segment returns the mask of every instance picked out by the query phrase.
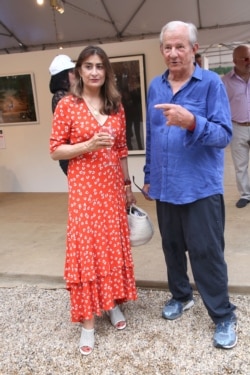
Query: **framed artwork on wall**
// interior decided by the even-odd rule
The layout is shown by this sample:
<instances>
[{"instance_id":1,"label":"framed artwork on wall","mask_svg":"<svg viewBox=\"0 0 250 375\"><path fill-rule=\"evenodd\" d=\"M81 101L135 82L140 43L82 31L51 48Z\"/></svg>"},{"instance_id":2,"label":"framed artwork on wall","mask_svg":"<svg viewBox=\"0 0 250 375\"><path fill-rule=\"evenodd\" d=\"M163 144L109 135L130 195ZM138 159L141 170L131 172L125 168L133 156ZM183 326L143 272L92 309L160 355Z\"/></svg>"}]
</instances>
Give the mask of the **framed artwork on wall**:
<instances>
[{"instance_id":1,"label":"framed artwork on wall","mask_svg":"<svg viewBox=\"0 0 250 375\"><path fill-rule=\"evenodd\" d=\"M32 73L14 74L12 75L0 76L0 126L7 125L15 125L38 124L38 118L37 103L36 99L35 90L34 77Z\"/></svg>"},{"instance_id":2,"label":"framed artwork on wall","mask_svg":"<svg viewBox=\"0 0 250 375\"><path fill-rule=\"evenodd\" d=\"M146 116L146 95L145 62L145 58L143 54L138 55L134 55L119 57L111 57L110 59L115 75L117 86L122 96L122 102L125 110L126 120L127 143L130 155L145 154Z\"/></svg>"}]
</instances>

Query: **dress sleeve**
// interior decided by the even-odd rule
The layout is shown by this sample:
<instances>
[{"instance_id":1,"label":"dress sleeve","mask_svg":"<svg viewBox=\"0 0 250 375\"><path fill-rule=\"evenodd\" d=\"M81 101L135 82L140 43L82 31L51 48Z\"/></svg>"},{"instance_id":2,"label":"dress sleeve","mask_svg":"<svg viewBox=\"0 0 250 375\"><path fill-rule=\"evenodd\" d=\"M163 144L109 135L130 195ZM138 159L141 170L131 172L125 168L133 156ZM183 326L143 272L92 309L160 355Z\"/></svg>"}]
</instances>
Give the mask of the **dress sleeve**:
<instances>
[{"instance_id":1,"label":"dress sleeve","mask_svg":"<svg viewBox=\"0 0 250 375\"><path fill-rule=\"evenodd\" d=\"M56 107L54 114L52 126L52 129L50 137L50 153L54 152L60 145L64 144L68 144L70 139L71 123L70 107L69 102L69 97L65 97L60 100L60 101Z\"/></svg>"},{"instance_id":2,"label":"dress sleeve","mask_svg":"<svg viewBox=\"0 0 250 375\"><path fill-rule=\"evenodd\" d=\"M119 135L117 141L117 148L119 156L119 158L127 157L128 155L128 151L126 139L126 121L124 108L121 104L121 107L117 115L119 119L120 125L120 130Z\"/></svg>"}]
</instances>

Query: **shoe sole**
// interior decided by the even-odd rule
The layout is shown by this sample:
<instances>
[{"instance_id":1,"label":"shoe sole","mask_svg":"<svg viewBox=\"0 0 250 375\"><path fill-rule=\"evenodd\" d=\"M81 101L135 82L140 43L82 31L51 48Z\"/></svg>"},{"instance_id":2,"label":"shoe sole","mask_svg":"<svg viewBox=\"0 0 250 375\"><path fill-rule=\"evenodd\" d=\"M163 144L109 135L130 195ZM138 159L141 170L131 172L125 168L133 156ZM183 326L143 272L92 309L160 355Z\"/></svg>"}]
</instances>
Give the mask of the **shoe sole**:
<instances>
[{"instance_id":1,"label":"shoe sole","mask_svg":"<svg viewBox=\"0 0 250 375\"><path fill-rule=\"evenodd\" d=\"M85 356L87 356L91 354L93 350L93 348L89 347L90 349L89 351L83 351L82 348L79 348L80 353ZM84 347L88 347L89 346L82 346Z\"/></svg>"},{"instance_id":2,"label":"shoe sole","mask_svg":"<svg viewBox=\"0 0 250 375\"><path fill-rule=\"evenodd\" d=\"M231 345L224 346L222 345L217 344L216 346L214 343L214 347L216 348L225 349L231 349L235 347L237 343L238 339L236 335L236 341Z\"/></svg>"},{"instance_id":3,"label":"shoe sole","mask_svg":"<svg viewBox=\"0 0 250 375\"><path fill-rule=\"evenodd\" d=\"M226 345L224 346L219 344L215 345L214 343L214 346L215 348L226 349L231 349L235 347L237 343L238 339L237 335L236 334L236 339L234 343L231 345ZM235 332L237 332L238 326L238 321L235 326Z\"/></svg>"}]
</instances>

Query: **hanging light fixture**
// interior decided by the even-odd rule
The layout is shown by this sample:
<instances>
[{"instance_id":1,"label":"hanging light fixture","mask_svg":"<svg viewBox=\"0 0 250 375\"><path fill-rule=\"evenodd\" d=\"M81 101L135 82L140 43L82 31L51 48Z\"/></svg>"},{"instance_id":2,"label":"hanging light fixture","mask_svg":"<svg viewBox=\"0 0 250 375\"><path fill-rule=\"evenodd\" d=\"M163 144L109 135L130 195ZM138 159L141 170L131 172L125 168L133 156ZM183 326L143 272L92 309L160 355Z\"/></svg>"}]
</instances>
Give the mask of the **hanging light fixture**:
<instances>
[{"instance_id":1,"label":"hanging light fixture","mask_svg":"<svg viewBox=\"0 0 250 375\"><path fill-rule=\"evenodd\" d=\"M63 0L50 0L50 4L52 8L59 12L61 14L65 13L64 12L64 4Z\"/></svg>"}]
</instances>

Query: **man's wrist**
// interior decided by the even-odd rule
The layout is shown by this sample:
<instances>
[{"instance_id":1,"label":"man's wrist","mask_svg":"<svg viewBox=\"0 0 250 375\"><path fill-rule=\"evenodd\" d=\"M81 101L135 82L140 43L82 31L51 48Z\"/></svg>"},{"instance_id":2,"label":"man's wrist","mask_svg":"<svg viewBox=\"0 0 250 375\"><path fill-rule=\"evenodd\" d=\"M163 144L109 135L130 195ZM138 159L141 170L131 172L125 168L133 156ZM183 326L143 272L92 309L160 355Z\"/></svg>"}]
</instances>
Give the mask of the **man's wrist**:
<instances>
[{"instance_id":1,"label":"man's wrist","mask_svg":"<svg viewBox=\"0 0 250 375\"><path fill-rule=\"evenodd\" d=\"M188 130L192 132L192 130L193 132L196 126L196 119L194 115L193 125L192 123L191 127L188 128Z\"/></svg>"}]
</instances>

